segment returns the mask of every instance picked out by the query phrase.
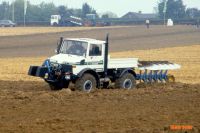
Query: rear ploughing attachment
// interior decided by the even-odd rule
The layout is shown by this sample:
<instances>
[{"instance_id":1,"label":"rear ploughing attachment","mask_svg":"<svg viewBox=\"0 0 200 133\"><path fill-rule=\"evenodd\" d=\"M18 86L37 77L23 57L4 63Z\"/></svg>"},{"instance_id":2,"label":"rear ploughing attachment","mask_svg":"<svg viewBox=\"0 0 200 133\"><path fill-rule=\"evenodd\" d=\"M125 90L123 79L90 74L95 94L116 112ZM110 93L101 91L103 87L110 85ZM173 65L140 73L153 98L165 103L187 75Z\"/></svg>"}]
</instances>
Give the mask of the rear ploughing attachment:
<instances>
[{"instance_id":1,"label":"rear ploughing attachment","mask_svg":"<svg viewBox=\"0 0 200 133\"><path fill-rule=\"evenodd\" d=\"M174 76L172 75L168 75L168 71L171 70L180 69L181 66L177 64L171 63L167 61L141 61L140 60L138 70L139 68L140 73L136 75L136 79L144 82L146 83L159 82L174 82L175 80Z\"/></svg>"}]
</instances>

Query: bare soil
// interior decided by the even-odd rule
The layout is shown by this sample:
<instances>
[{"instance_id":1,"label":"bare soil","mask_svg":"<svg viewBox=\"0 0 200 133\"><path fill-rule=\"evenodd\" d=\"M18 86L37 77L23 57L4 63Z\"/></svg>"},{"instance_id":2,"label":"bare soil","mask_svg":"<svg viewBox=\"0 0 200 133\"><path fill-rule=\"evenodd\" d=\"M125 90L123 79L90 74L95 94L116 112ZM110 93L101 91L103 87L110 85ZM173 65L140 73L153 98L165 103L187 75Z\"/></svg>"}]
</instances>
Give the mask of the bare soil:
<instances>
[{"instance_id":1,"label":"bare soil","mask_svg":"<svg viewBox=\"0 0 200 133\"><path fill-rule=\"evenodd\" d=\"M0 81L1 90L0 91L0 132L13 132L17 133L28 132L42 132L84 132L89 133L102 132L119 133L117 132L134 133L146 132L162 133L175 132L170 129L170 125L192 125L194 130L179 130L179 132L191 132L200 133L200 127L200 85L191 85L179 83L174 84L138 85L137 89L128 91L120 89L106 90L98 90L92 93L87 94L80 92L66 89L59 91L50 91L45 83L41 82L7 81Z\"/></svg>"},{"instance_id":2,"label":"bare soil","mask_svg":"<svg viewBox=\"0 0 200 133\"><path fill-rule=\"evenodd\" d=\"M189 45L200 44L200 29L193 26L177 26L171 27L155 26L151 26L150 30L143 26L132 26L130 27L111 27L105 28L107 27L101 28L88 30L76 31L70 31L59 33L49 33L32 35L12 36L4 37L0 37L0 57L4 57L35 56L48 56L54 54L54 50L58 41L59 37L79 37L94 38L104 40L107 33L111 34L110 35L110 51L120 51L144 49L148 49L179 46Z\"/></svg>"}]
</instances>

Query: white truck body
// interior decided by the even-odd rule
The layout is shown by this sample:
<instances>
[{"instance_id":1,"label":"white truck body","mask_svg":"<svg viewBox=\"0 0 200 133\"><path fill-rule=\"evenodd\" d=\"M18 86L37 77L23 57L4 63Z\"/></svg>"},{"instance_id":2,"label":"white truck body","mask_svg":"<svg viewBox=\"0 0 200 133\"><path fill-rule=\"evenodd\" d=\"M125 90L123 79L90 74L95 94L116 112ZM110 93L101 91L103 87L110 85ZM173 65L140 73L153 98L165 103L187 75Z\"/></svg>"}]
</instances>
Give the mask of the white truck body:
<instances>
[{"instance_id":1,"label":"white truck body","mask_svg":"<svg viewBox=\"0 0 200 133\"><path fill-rule=\"evenodd\" d=\"M90 59L86 59L86 62L90 61L89 62L88 64L82 65L78 64L80 61L84 59L84 57L71 56L71 55L58 54L50 58L50 61L53 62L61 64L71 64L75 67L73 67L73 72L74 74L78 74L81 71L86 68L95 69L96 69L97 72L102 72L104 71L103 62L99 64L97 63L104 59L94 60L94 62L92 56ZM115 58L113 59L109 58L108 61L108 69L112 69L129 68L138 68L138 59L136 58Z\"/></svg>"}]
</instances>

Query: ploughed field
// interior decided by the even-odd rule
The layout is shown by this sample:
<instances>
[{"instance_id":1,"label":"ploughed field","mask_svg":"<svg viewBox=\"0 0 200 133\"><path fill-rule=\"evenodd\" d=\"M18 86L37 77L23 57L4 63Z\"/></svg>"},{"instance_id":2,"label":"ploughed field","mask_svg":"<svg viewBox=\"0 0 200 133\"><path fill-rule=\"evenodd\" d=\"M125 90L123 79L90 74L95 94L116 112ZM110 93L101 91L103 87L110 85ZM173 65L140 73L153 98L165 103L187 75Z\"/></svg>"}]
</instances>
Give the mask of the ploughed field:
<instances>
[{"instance_id":1,"label":"ploughed field","mask_svg":"<svg viewBox=\"0 0 200 133\"><path fill-rule=\"evenodd\" d=\"M88 94L76 91L72 93L70 90L66 89L54 92L49 90L42 82L26 81L0 81L1 86L3 86L0 91L0 104L1 108L0 113L0 132L15 132L19 133L24 132L82 132L126 132L130 133L139 132L155 132L159 133L164 132L171 132L169 126L174 124L179 125L193 125L193 132L199 133L200 121L199 115L200 105L199 101L200 99L200 92L199 85L189 85L180 83L164 85L149 85L138 87L138 89L129 91L116 89L108 90L98 90L92 93Z\"/></svg>"},{"instance_id":2,"label":"ploughed field","mask_svg":"<svg viewBox=\"0 0 200 133\"><path fill-rule=\"evenodd\" d=\"M88 94L78 91L71 91L67 88L60 91L51 91L46 83L37 78L27 76L27 72L30 65L40 65L47 56L52 53L39 54L34 50L31 52L28 46L33 46L27 42L26 51L19 57L12 57L17 55L10 53L11 56L7 53L0 53L1 55L5 55L0 60L0 132L62 132L131 132L159 132L174 132L170 129L170 125L192 125L194 130L185 130L188 132L200 132L200 71L200 46L200 42L196 36L200 34L195 29L194 37L188 35L191 33L187 33L186 37L192 40L182 38L183 42L181 45L181 38L184 33L182 28L176 27L177 40L168 40L178 42L171 46L175 46L170 48L162 48L169 46L160 44L168 44L167 37L172 35L167 35L165 42L158 41L158 48L149 50L149 48L153 48L157 45L150 45L150 42L146 42L143 37L139 38L126 38L130 41L129 44L142 44L147 46L147 50L132 50L133 46L128 50L128 45L123 45L118 48L118 44L117 37L110 41L117 43L111 44L111 50L123 52L112 52L110 57L136 57L142 60L167 60L182 65L181 70L169 72L174 74L177 82L168 84L138 84L136 89L130 91L118 89L107 89L97 90ZM6 38L0 38L0 47L6 47L14 53L14 48L19 52L26 43L20 45L14 44L4 45L2 40ZM157 34L156 31L160 28L154 27L152 34ZM136 36L146 36L139 32L132 35ZM83 31L91 35L95 30ZM40 49L39 44L35 44L35 48ZM29 51L32 54L28 57L25 57ZM148 39L158 37L149 35ZM164 34L159 37L165 39ZM192 43L185 43L188 41L195 41ZM109 32L114 32L114 29L110 29ZM40 45L45 46L45 41ZM119 37L122 37L121 33L118 33ZM50 46L52 52L54 46ZM131 32L123 30L124 33ZM70 34L68 32L59 34ZM9 37L16 39L18 37ZM116 31L120 30L116 27ZM140 49L144 49L138 45ZM81 34L78 32L74 34ZM0 49L1 52L5 50ZM139 40L136 42L131 42L134 41ZM15 48L15 46L20 48ZM159 31L166 32L168 31Z\"/></svg>"}]
</instances>

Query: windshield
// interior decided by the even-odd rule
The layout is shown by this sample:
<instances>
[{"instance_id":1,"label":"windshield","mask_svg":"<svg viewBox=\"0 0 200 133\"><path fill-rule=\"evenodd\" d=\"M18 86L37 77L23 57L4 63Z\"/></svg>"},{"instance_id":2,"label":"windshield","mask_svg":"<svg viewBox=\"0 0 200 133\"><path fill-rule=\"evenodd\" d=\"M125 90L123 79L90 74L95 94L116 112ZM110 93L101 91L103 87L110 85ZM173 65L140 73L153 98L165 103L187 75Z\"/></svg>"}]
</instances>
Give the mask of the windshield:
<instances>
[{"instance_id":1,"label":"windshield","mask_svg":"<svg viewBox=\"0 0 200 133\"><path fill-rule=\"evenodd\" d=\"M51 19L57 19L57 16L51 16Z\"/></svg>"},{"instance_id":2,"label":"windshield","mask_svg":"<svg viewBox=\"0 0 200 133\"><path fill-rule=\"evenodd\" d=\"M68 41L64 41L61 48L60 53L67 54L82 56L85 56L86 54L88 43L79 41L67 40Z\"/></svg>"}]
</instances>

